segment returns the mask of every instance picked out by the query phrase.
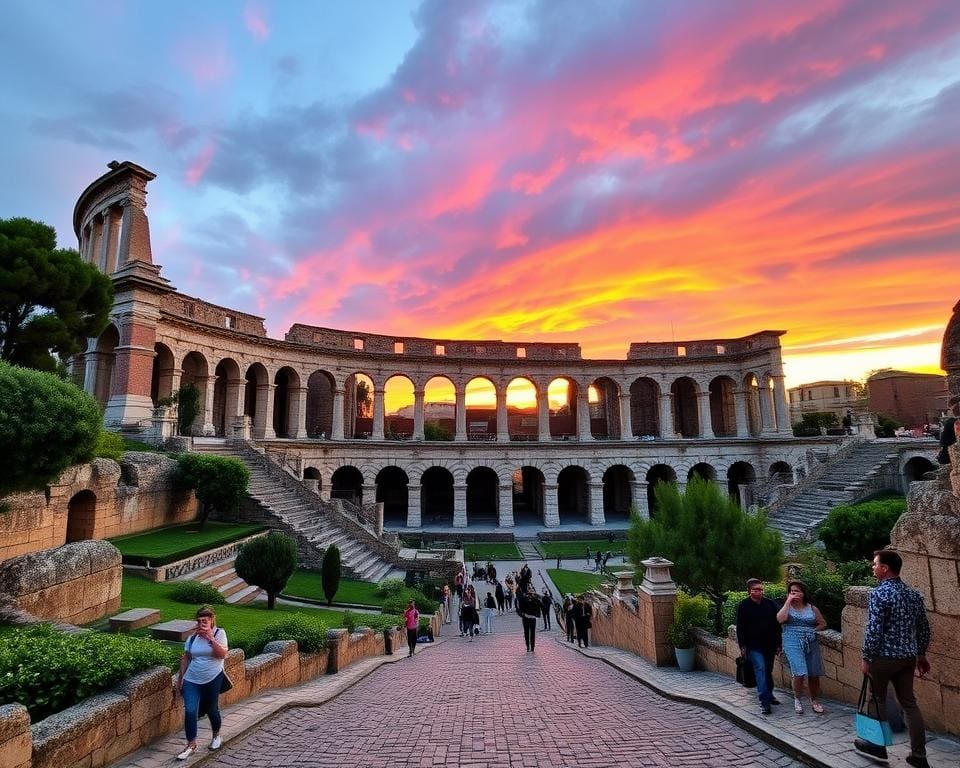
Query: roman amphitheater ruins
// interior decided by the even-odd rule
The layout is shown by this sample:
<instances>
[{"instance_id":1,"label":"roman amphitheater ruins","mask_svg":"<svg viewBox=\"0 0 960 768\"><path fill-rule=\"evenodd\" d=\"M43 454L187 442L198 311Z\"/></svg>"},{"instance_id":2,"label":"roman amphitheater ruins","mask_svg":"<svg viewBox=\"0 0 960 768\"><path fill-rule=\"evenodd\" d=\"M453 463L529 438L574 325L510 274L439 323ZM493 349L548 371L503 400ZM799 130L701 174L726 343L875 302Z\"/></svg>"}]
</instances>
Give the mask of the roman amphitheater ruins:
<instances>
[{"instance_id":1,"label":"roman amphitheater ruins","mask_svg":"<svg viewBox=\"0 0 960 768\"><path fill-rule=\"evenodd\" d=\"M725 483L744 505L766 483L787 482L807 470L809 445L792 436L784 384L779 331L761 331L741 338L631 343L625 359L583 359L578 344L463 340L397 337L295 324L282 340L267 337L263 319L178 293L153 261L146 205L147 186L156 175L130 162L116 163L83 191L74 210L74 225L82 257L113 277L116 293L111 325L73 361L73 374L104 405L108 427L147 432L158 424L157 403L188 383L199 388L201 407L192 434L250 439L293 470L322 496L384 502L387 527L398 528L583 524L591 526L627 519L631 505L648 514L656 480L686 481L693 473ZM412 415L391 414L385 392L399 383L412 393ZM527 408L508 407L508 393L521 384L536 395ZM430 403L428 394L439 380L449 393L449 404ZM481 408L467 395L481 385L496 396Z\"/></svg>"}]
</instances>

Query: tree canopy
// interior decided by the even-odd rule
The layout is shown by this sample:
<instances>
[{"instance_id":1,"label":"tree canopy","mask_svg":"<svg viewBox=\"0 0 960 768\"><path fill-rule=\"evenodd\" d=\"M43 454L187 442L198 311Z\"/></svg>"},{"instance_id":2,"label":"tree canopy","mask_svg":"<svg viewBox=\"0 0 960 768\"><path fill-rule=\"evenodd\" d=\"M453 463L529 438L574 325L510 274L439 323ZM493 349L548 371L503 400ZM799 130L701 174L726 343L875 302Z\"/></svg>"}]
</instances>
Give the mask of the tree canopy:
<instances>
[{"instance_id":1,"label":"tree canopy","mask_svg":"<svg viewBox=\"0 0 960 768\"><path fill-rule=\"evenodd\" d=\"M246 466L237 458L189 453L184 453L177 456L181 483L186 487L195 489L196 495L201 504L200 512L198 517L201 530L212 509L227 515L234 513L240 505L248 486L250 474Z\"/></svg>"},{"instance_id":2,"label":"tree canopy","mask_svg":"<svg viewBox=\"0 0 960 768\"><path fill-rule=\"evenodd\" d=\"M272 530L267 536L256 538L243 545L238 552L235 562L235 569L238 576L248 583L259 587L268 593L268 609L274 609L276 596L285 588L288 580L296 568L298 556L296 541L288 536Z\"/></svg>"},{"instance_id":3,"label":"tree canopy","mask_svg":"<svg viewBox=\"0 0 960 768\"><path fill-rule=\"evenodd\" d=\"M778 578L783 554L780 534L768 528L765 513L748 514L717 484L693 475L682 494L673 483L659 483L655 489L657 508L656 515L647 521L633 514L628 534L627 553L636 565L650 556L662 556L673 562L672 574L675 581L693 592L705 594L715 605L716 631L721 632L721 612L725 591L741 588L746 579L752 577L769 580Z\"/></svg>"},{"instance_id":4,"label":"tree canopy","mask_svg":"<svg viewBox=\"0 0 960 768\"><path fill-rule=\"evenodd\" d=\"M0 219L0 359L22 366L48 371L54 371L57 363L51 352L65 357L82 351L85 338L98 336L106 327L113 298L112 281L94 266L83 262L75 250L56 248L56 236L53 227L25 218Z\"/></svg>"}]
</instances>

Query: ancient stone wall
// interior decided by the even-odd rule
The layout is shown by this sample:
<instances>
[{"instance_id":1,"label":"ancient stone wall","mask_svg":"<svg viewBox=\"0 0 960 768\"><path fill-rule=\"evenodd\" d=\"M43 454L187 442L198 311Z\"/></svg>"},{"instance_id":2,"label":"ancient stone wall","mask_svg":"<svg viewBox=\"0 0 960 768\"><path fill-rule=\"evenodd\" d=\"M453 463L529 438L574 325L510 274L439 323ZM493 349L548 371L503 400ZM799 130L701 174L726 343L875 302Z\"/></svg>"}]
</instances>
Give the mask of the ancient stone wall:
<instances>
[{"instance_id":1,"label":"ancient stone wall","mask_svg":"<svg viewBox=\"0 0 960 768\"><path fill-rule=\"evenodd\" d=\"M126 453L120 463L107 459L96 459L90 463L70 468L48 487L48 492L13 494L2 499L8 510L0 515L0 561L22 554L59 546L73 540L108 538L170 524L189 521L196 517L197 503L193 493L178 490L174 483L175 462L167 456L155 453Z\"/></svg>"},{"instance_id":2,"label":"ancient stone wall","mask_svg":"<svg viewBox=\"0 0 960 768\"><path fill-rule=\"evenodd\" d=\"M232 330L244 334L260 337L267 337L263 318L216 305L181 293L165 294L161 302L161 308L164 312L199 323L227 331Z\"/></svg>"}]
</instances>

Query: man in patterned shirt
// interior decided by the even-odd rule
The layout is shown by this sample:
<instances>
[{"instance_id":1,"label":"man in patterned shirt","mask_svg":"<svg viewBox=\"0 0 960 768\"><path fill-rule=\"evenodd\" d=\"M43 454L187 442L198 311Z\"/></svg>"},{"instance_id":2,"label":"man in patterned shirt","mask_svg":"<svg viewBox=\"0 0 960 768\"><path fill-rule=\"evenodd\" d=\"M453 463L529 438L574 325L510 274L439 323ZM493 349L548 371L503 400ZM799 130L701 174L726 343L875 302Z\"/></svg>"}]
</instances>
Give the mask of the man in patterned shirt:
<instances>
[{"instance_id":1,"label":"man in patterned shirt","mask_svg":"<svg viewBox=\"0 0 960 768\"><path fill-rule=\"evenodd\" d=\"M906 762L915 768L927 768L925 727L913 690L914 669L923 677L931 668L925 656L930 640L930 629L921 594L904 584L899 576L903 559L893 550L879 550L874 553L872 570L880 585L870 595L862 655L862 672L870 676L880 709L879 716L884 720L887 685L892 682L898 702L904 711L910 736L911 753ZM870 757L886 759L886 749L857 739L854 748Z\"/></svg>"}]
</instances>

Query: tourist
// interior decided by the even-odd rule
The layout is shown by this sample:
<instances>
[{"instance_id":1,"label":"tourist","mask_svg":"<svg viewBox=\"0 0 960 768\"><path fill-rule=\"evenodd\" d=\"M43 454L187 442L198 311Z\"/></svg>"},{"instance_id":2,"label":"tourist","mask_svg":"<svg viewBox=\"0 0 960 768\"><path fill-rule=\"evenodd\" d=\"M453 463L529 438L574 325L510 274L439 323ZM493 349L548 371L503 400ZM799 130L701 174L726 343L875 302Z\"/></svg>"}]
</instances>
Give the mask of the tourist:
<instances>
[{"instance_id":1,"label":"tourist","mask_svg":"<svg viewBox=\"0 0 960 768\"><path fill-rule=\"evenodd\" d=\"M576 630L578 647L589 648L589 631L592 627L592 607L581 595L577 597L572 613L572 616Z\"/></svg>"},{"instance_id":2,"label":"tourist","mask_svg":"<svg viewBox=\"0 0 960 768\"><path fill-rule=\"evenodd\" d=\"M543 630L551 630L551 615L553 603L552 596L548 588L545 587L541 599L543 618Z\"/></svg>"},{"instance_id":3,"label":"tourist","mask_svg":"<svg viewBox=\"0 0 960 768\"><path fill-rule=\"evenodd\" d=\"M496 601L492 594L489 590L485 601L483 621L483 630L484 634L493 634L493 618L496 612L497 606Z\"/></svg>"},{"instance_id":4,"label":"tourist","mask_svg":"<svg viewBox=\"0 0 960 768\"><path fill-rule=\"evenodd\" d=\"M420 614L416 607L414 600L410 600L406 610L403 615L405 627L407 632L408 645L409 649L408 658L414 655L418 637L419 621Z\"/></svg>"},{"instance_id":5,"label":"tourist","mask_svg":"<svg viewBox=\"0 0 960 768\"><path fill-rule=\"evenodd\" d=\"M870 677L872 688L878 702L880 720L886 720L886 696L888 683L892 683L897 700L904 713L909 733L911 751L905 762L916 768L927 768L925 726L913 691L915 670L922 677L931 669L926 654L930 641L930 628L921 594L901 581L902 557L892 550L879 550L874 553L872 571L879 584L870 595L862 652L862 672ZM856 750L874 759L887 759L886 748L858 738L854 741Z\"/></svg>"},{"instance_id":6,"label":"tourist","mask_svg":"<svg viewBox=\"0 0 960 768\"><path fill-rule=\"evenodd\" d=\"M778 609L774 602L764 596L764 583L756 578L747 580L748 597L742 600L738 606L736 617L737 636L741 654L753 666L757 683L757 692L762 714L771 714L771 704L780 704L774 696L772 673L775 656L780 652L782 630L777 618Z\"/></svg>"},{"instance_id":7,"label":"tourist","mask_svg":"<svg viewBox=\"0 0 960 768\"><path fill-rule=\"evenodd\" d=\"M809 589L802 581L793 580L787 582L787 595L783 606L775 616L782 626L782 647L790 668L794 695L794 706L796 714L804 714L802 701L805 685L809 688L810 708L817 714L823 714L824 710L818 699L820 687L819 678L824 672L819 643L816 631L824 629L827 625L820 612L810 601Z\"/></svg>"},{"instance_id":8,"label":"tourist","mask_svg":"<svg viewBox=\"0 0 960 768\"><path fill-rule=\"evenodd\" d=\"M568 593L563 604L563 613L565 630L568 642L572 643L574 639L574 624L573 613L575 605L575 601L572 594Z\"/></svg>"},{"instance_id":9,"label":"tourist","mask_svg":"<svg viewBox=\"0 0 960 768\"><path fill-rule=\"evenodd\" d=\"M216 615L212 608L206 605L199 608L196 613L196 629L186 640L180 663L177 690L182 694L184 705L184 723L187 747L177 756L179 760L187 760L197 750L197 721L201 709L208 715L212 731L211 749L219 749L222 743L220 735L221 717L219 706L219 696L225 679L224 660L229 650L225 630L216 626Z\"/></svg>"},{"instance_id":10,"label":"tourist","mask_svg":"<svg viewBox=\"0 0 960 768\"><path fill-rule=\"evenodd\" d=\"M456 574L455 580L455 589L458 600L462 602L463 594L463 590L465 579L463 569Z\"/></svg>"},{"instance_id":11,"label":"tourist","mask_svg":"<svg viewBox=\"0 0 960 768\"><path fill-rule=\"evenodd\" d=\"M486 569L486 577L487 583L492 584L496 583L497 577L497 572L495 567L492 561L488 561Z\"/></svg>"},{"instance_id":12,"label":"tourist","mask_svg":"<svg viewBox=\"0 0 960 768\"><path fill-rule=\"evenodd\" d=\"M451 610L451 600L452 598L450 589L448 585L444 584L442 588L441 596L442 614L444 624L450 624L452 615Z\"/></svg>"},{"instance_id":13,"label":"tourist","mask_svg":"<svg viewBox=\"0 0 960 768\"><path fill-rule=\"evenodd\" d=\"M587 546L586 551L586 558L587 568L589 569L591 565L592 561L592 557L591 550L589 546Z\"/></svg>"},{"instance_id":14,"label":"tourist","mask_svg":"<svg viewBox=\"0 0 960 768\"><path fill-rule=\"evenodd\" d=\"M472 584L466 587L464 594L464 599L461 608L461 616L462 628L461 637L465 631L471 642L478 627L480 622L479 613L479 604L475 589Z\"/></svg>"},{"instance_id":15,"label":"tourist","mask_svg":"<svg viewBox=\"0 0 960 768\"><path fill-rule=\"evenodd\" d=\"M521 595L526 594L531 585L532 577L532 573L527 563L524 563L520 571L517 584L518 588L518 594Z\"/></svg>"},{"instance_id":16,"label":"tourist","mask_svg":"<svg viewBox=\"0 0 960 768\"><path fill-rule=\"evenodd\" d=\"M541 602L535 591L532 588L527 591L519 594L518 601L518 611L521 615L524 638L527 652L533 652L535 649L535 639L537 623L541 610Z\"/></svg>"},{"instance_id":17,"label":"tourist","mask_svg":"<svg viewBox=\"0 0 960 768\"><path fill-rule=\"evenodd\" d=\"M951 415L941 421L941 429L939 441L939 445L940 449L937 456L939 464L943 465L951 463L949 452L949 447L958 441L958 434L957 430L960 429L960 396L953 396L948 402L948 408Z\"/></svg>"},{"instance_id":18,"label":"tourist","mask_svg":"<svg viewBox=\"0 0 960 768\"><path fill-rule=\"evenodd\" d=\"M498 613L501 615L505 613L505 605L506 597L503 585L500 581L496 581L495 596Z\"/></svg>"},{"instance_id":19,"label":"tourist","mask_svg":"<svg viewBox=\"0 0 960 768\"><path fill-rule=\"evenodd\" d=\"M603 557L602 552L598 549L594 557L594 563L595 565L594 570L597 572L601 571Z\"/></svg>"}]
</instances>

